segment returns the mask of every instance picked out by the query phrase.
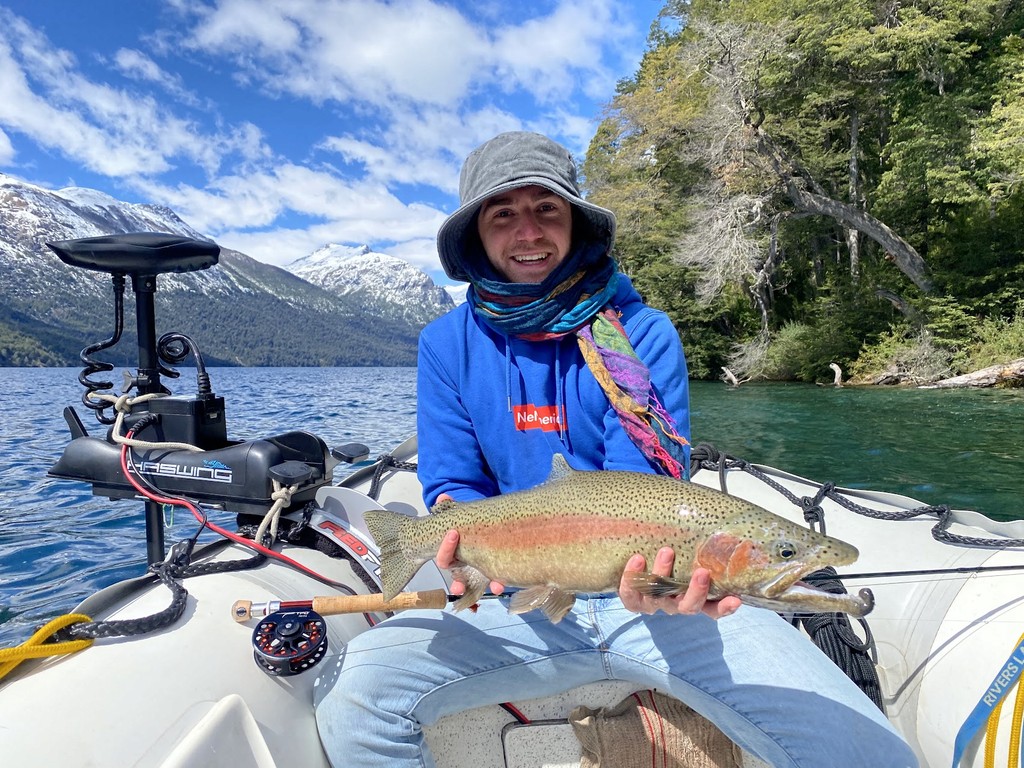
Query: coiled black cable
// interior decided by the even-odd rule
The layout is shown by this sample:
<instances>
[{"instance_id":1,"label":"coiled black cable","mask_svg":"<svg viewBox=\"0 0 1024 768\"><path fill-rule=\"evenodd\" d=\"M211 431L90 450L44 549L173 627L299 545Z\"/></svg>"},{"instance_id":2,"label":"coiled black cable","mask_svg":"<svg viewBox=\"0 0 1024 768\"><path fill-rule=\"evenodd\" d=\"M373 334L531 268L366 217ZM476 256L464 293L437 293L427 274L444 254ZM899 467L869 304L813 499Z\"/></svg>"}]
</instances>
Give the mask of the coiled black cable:
<instances>
[{"instance_id":1,"label":"coiled black cable","mask_svg":"<svg viewBox=\"0 0 1024 768\"><path fill-rule=\"evenodd\" d=\"M212 388L210 378L206 371L203 357L196 343L187 335L177 332L169 332L162 335L157 342L157 351L160 358L171 365L177 365L184 361L190 352L194 359L197 371L197 392L199 396L212 394ZM180 374L176 371L171 371L162 368L162 373L169 376L176 377Z\"/></svg>"},{"instance_id":2,"label":"coiled black cable","mask_svg":"<svg viewBox=\"0 0 1024 768\"><path fill-rule=\"evenodd\" d=\"M113 407L113 403L105 400L95 400L90 397L94 392L113 389L113 381L99 381L89 378L95 374L114 370L114 364L95 360L92 355L116 345L122 336L125 283L125 275L113 273L115 327L112 335L109 339L87 346L80 354L80 360L85 366L79 376L79 381L86 390L82 397L82 403L87 409L92 410L100 423L108 425L115 423L116 416L105 414L104 410Z\"/></svg>"}]
</instances>

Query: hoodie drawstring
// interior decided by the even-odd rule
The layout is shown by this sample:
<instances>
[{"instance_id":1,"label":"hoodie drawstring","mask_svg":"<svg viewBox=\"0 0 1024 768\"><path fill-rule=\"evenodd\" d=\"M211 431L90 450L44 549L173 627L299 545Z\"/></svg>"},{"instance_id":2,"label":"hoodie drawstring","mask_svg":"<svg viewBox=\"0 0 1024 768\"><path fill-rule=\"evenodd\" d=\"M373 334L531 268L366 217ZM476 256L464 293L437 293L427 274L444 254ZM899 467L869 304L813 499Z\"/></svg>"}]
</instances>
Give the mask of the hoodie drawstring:
<instances>
[{"instance_id":1,"label":"hoodie drawstring","mask_svg":"<svg viewBox=\"0 0 1024 768\"><path fill-rule=\"evenodd\" d=\"M566 433L566 429L564 409L564 383L562 378L560 349L561 345L561 339L555 347L555 395L556 417L560 438L564 444Z\"/></svg>"},{"instance_id":2,"label":"hoodie drawstring","mask_svg":"<svg viewBox=\"0 0 1024 768\"><path fill-rule=\"evenodd\" d=\"M506 391L507 405L507 412L512 413L512 391L511 393L512 384L511 339L506 336L505 353Z\"/></svg>"}]
</instances>

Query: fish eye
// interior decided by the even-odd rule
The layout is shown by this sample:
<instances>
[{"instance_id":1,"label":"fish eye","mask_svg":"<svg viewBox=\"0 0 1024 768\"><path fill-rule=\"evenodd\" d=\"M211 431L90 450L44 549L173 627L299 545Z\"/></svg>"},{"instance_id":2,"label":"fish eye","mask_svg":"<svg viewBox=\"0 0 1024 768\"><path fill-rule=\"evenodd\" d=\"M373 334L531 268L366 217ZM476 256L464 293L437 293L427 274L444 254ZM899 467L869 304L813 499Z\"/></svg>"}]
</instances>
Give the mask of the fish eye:
<instances>
[{"instance_id":1,"label":"fish eye","mask_svg":"<svg viewBox=\"0 0 1024 768\"><path fill-rule=\"evenodd\" d=\"M796 556L797 550L794 544L786 541L781 541L776 543L776 553L782 560L789 560Z\"/></svg>"}]
</instances>

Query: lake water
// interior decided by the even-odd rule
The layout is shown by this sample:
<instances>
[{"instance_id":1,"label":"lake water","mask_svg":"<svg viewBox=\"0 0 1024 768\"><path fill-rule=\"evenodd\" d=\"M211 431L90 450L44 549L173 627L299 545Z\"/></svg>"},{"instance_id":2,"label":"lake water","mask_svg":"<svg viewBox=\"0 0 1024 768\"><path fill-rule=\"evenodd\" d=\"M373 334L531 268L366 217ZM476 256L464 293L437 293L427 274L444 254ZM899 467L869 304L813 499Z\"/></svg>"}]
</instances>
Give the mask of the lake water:
<instances>
[{"instance_id":1,"label":"lake water","mask_svg":"<svg viewBox=\"0 0 1024 768\"><path fill-rule=\"evenodd\" d=\"M994 517L1024 517L1024 391L928 391L747 384L735 389L720 383L696 382L691 386L693 442L709 442L722 451L819 480L847 486L901 492L926 502L979 510ZM61 412L66 404L81 405L77 369L0 369L0 384L9 408L0 423L0 453L4 461L0 479L0 648L25 639L35 627L68 610L90 593L117 580L142 574L146 565L142 504L94 497L85 485L46 477L69 437ZM332 446L355 441L369 445L372 457L385 452L413 433L415 424L415 368L253 369L211 369L213 389L226 399L229 436L236 439L263 437L298 428L314 432ZM168 544L194 533L192 516L182 512L167 533ZM168 384L178 394L194 390L194 374L185 368L179 381ZM82 419L95 434L100 432L90 413Z\"/></svg>"}]
</instances>

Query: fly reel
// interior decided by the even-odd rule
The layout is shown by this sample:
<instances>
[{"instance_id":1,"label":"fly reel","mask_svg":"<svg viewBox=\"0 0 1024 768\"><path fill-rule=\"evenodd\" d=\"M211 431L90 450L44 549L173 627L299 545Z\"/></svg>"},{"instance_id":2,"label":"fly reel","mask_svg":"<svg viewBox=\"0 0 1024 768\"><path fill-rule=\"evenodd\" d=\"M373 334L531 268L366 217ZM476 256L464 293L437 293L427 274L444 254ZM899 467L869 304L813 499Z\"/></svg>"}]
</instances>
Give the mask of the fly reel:
<instances>
[{"instance_id":1,"label":"fly reel","mask_svg":"<svg viewBox=\"0 0 1024 768\"><path fill-rule=\"evenodd\" d=\"M271 676L288 676L298 674L316 665L325 656L328 645L325 619L313 610L280 610L261 620L253 632L254 657L258 666Z\"/></svg>"}]
</instances>

